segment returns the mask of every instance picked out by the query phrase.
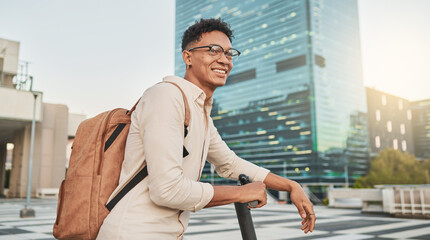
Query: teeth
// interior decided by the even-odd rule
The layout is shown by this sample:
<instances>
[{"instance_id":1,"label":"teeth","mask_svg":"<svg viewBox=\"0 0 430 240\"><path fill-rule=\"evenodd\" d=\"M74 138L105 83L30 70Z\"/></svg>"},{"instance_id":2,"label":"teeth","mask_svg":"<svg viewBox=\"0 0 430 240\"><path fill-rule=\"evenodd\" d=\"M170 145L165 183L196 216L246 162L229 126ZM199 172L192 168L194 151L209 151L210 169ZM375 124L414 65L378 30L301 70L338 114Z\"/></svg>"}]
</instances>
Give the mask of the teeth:
<instances>
[{"instance_id":1,"label":"teeth","mask_svg":"<svg viewBox=\"0 0 430 240\"><path fill-rule=\"evenodd\" d=\"M226 72L227 71L217 69L213 69L213 71L225 74Z\"/></svg>"}]
</instances>

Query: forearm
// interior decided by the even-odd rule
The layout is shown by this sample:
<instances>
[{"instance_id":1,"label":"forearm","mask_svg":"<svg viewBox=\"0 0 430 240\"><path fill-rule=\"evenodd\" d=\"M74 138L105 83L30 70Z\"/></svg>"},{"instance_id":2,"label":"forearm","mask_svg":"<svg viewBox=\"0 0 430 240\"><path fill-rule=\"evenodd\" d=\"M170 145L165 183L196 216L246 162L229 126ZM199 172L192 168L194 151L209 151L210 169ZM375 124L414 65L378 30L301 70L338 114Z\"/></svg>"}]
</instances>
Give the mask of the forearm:
<instances>
[{"instance_id":1,"label":"forearm","mask_svg":"<svg viewBox=\"0 0 430 240\"><path fill-rule=\"evenodd\" d=\"M205 207L205 208L217 206L224 205L240 201L239 196L240 198L240 187L238 186L214 186L214 194L212 199Z\"/></svg>"},{"instance_id":2,"label":"forearm","mask_svg":"<svg viewBox=\"0 0 430 240\"><path fill-rule=\"evenodd\" d=\"M257 208L265 205L267 201L266 191L266 187L264 183L260 182L254 182L241 186L213 186L214 191L213 198L205 207L210 207L229 204L231 203L238 202L245 203L257 200L258 202Z\"/></svg>"},{"instance_id":3,"label":"forearm","mask_svg":"<svg viewBox=\"0 0 430 240\"><path fill-rule=\"evenodd\" d=\"M267 187L267 188L279 191L286 191L290 192L295 188L300 187L300 185L296 182L283 177L277 175L272 173L269 173L266 177L264 181L264 183Z\"/></svg>"}]
</instances>

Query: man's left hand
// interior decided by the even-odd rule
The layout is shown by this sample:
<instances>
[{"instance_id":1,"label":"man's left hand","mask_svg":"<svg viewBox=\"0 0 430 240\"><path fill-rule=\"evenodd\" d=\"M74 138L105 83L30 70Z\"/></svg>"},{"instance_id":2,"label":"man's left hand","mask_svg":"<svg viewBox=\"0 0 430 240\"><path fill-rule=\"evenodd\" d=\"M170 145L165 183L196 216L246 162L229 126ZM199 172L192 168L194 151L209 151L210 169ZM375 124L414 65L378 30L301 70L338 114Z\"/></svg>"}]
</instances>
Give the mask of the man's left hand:
<instances>
[{"instance_id":1,"label":"man's left hand","mask_svg":"<svg viewBox=\"0 0 430 240\"><path fill-rule=\"evenodd\" d=\"M297 207L299 213L303 220L301 229L305 232L303 233L313 232L315 225L316 218L312 203L310 201L299 184L296 184L292 189L290 193L292 203Z\"/></svg>"}]
</instances>

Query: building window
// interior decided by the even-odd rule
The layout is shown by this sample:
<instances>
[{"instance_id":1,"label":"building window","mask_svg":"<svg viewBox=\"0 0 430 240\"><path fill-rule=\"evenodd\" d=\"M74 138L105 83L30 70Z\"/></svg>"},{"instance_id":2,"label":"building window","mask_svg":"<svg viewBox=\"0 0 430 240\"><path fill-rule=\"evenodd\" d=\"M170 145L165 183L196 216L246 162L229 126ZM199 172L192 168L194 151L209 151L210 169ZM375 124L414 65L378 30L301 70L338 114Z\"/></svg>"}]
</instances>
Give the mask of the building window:
<instances>
[{"instance_id":1,"label":"building window","mask_svg":"<svg viewBox=\"0 0 430 240\"><path fill-rule=\"evenodd\" d=\"M405 133L405 124L401 124L400 127L400 131L403 136Z\"/></svg>"},{"instance_id":2,"label":"building window","mask_svg":"<svg viewBox=\"0 0 430 240\"><path fill-rule=\"evenodd\" d=\"M392 123L393 122L389 121L387 123L387 130L388 132L392 132Z\"/></svg>"},{"instance_id":3,"label":"building window","mask_svg":"<svg viewBox=\"0 0 430 240\"><path fill-rule=\"evenodd\" d=\"M412 119L412 115L411 110L407 110L407 119L410 120Z\"/></svg>"},{"instance_id":4,"label":"building window","mask_svg":"<svg viewBox=\"0 0 430 240\"><path fill-rule=\"evenodd\" d=\"M229 76L226 82L226 85L230 85L244 81L245 81L257 78L256 77L256 70L254 67L253 69L247 70L239 73L233 74Z\"/></svg>"},{"instance_id":5,"label":"building window","mask_svg":"<svg viewBox=\"0 0 430 240\"><path fill-rule=\"evenodd\" d=\"M319 55L315 55L315 61L316 65L318 65L320 67L324 67L326 66L325 59L325 58Z\"/></svg>"},{"instance_id":6,"label":"building window","mask_svg":"<svg viewBox=\"0 0 430 240\"><path fill-rule=\"evenodd\" d=\"M398 140L397 139L393 139L393 147L396 151L398 148Z\"/></svg>"},{"instance_id":7,"label":"building window","mask_svg":"<svg viewBox=\"0 0 430 240\"><path fill-rule=\"evenodd\" d=\"M382 95L382 105L384 105L385 106L387 102L386 101L386 96L384 95Z\"/></svg>"},{"instance_id":8,"label":"building window","mask_svg":"<svg viewBox=\"0 0 430 240\"><path fill-rule=\"evenodd\" d=\"M281 72L307 65L306 64L306 55L300 55L302 56L295 57L280 61L276 63L276 70L277 72Z\"/></svg>"},{"instance_id":9,"label":"building window","mask_svg":"<svg viewBox=\"0 0 430 240\"><path fill-rule=\"evenodd\" d=\"M403 151L407 151L407 145L405 140L402 140L402 149Z\"/></svg>"},{"instance_id":10,"label":"building window","mask_svg":"<svg viewBox=\"0 0 430 240\"><path fill-rule=\"evenodd\" d=\"M403 108L403 101L401 100L399 100L398 103L399 110L402 110Z\"/></svg>"},{"instance_id":11,"label":"building window","mask_svg":"<svg viewBox=\"0 0 430 240\"><path fill-rule=\"evenodd\" d=\"M379 121L381 120L381 117L380 110L376 110L376 120Z\"/></svg>"},{"instance_id":12,"label":"building window","mask_svg":"<svg viewBox=\"0 0 430 240\"><path fill-rule=\"evenodd\" d=\"M375 146L376 148L380 148L380 138L381 137L377 136L375 138Z\"/></svg>"}]
</instances>

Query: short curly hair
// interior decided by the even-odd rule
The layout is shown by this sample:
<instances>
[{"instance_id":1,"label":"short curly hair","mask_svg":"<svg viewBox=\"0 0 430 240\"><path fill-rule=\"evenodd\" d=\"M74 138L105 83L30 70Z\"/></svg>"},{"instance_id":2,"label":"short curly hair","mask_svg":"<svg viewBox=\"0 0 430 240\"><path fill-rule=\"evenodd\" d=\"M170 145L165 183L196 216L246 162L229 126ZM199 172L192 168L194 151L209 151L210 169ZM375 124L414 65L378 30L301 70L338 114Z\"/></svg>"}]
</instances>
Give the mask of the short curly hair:
<instances>
[{"instance_id":1,"label":"short curly hair","mask_svg":"<svg viewBox=\"0 0 430 240\"><path fill-rule=\"evenodd\" d=\"M201 19L191 26L184 32L182 39L182 51L186 50L187 45L192 42L195 42L200 40L203 33L211 32L214 31L218 31L223 32L229 39L231 43L233 37L234 39L233 32L230 28L230 25L219 18L217 19L212 18L210 19Z\"/></svg>"}]
</instances>

